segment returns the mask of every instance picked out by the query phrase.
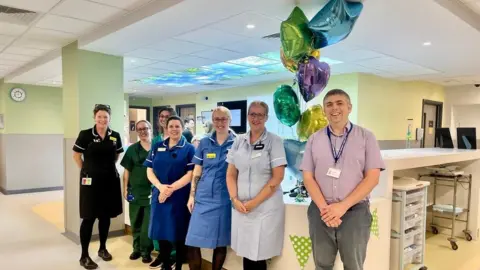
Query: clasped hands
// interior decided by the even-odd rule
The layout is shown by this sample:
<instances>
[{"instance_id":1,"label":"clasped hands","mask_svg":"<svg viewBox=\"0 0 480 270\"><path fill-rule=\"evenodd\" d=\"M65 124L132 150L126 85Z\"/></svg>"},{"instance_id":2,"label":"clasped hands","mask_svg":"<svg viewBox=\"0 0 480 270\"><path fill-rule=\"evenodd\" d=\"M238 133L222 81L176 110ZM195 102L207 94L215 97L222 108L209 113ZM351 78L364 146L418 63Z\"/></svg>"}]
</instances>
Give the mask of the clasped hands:
<instances>
[{"instance_id":1,"label":"clasped hands","mask_svg":"<svg viewBox=\"0 0 480 270\"><path fill-rule=\"evenodd\" d=\"M328 227L332 227L336 228L340 226L342 222L341 218L342 218L345 213L348 209L348 206L341 202L337 203L334 203L321 208L320 211L322 220L323 220Z\"/></svg>"},{"instance_id":2,"label":"clasped hands","mask_svg":"<svg viewBox=\"0 0 480 270\"><path fill-rule=\"evenodd\" d=\"M173 185L166 185L160 184L160 186L158 187L160 191L160 193L158 197L159 203L163 203L167 200L166 199L170 197L176 189L175 188Z\"/></svg>"},{"instance_id":3,"label":"clasped hands","mask_svg":"<svg viewBox=\"0 0 480 270\"><path fill-rule=\"evenodd\" d=\"M257 207L259 203L254 199L244 202L240 201L238 198L234 198L233 200L232 198L233 207L234 205L235 209L241 213L247 214Z\"/></svg>"}]
</instances>

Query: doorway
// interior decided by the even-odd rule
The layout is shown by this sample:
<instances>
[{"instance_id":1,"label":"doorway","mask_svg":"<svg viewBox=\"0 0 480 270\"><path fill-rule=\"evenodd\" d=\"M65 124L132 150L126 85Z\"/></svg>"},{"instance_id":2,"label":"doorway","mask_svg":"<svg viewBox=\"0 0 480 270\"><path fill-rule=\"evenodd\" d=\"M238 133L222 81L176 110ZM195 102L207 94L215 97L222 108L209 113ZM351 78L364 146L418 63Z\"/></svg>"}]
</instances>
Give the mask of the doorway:
<instances>
[{"instance_id":1,"label":"doorway","mask_svg":"<svg viewBox=\"0 0 480 270\"><path fill-rule=\"evenodd\" d=\"M194 104L184 104L182 105L176 105L176 111L179 117L184 121L187 119L193 120L193 126L188 127L192 133L192 135L195 135L196 127L196 105Z\"/></svg>"},{"instance_id":2,"label":"doorway","mask_svg":"<svg viewBox=\"0 0 480 270\"><path fill-rule=\"evenodd\" d=\"M136 132L135 127L136 123L141 120L145 120L150 122L150 108L148 107L136 106L130 106L129 109L129 143L131 144L136 143L139 139Z\"/></svg>"},{"instance_id":3,"label":"doorway","mask_svg":"<svg viewBox=\"0 0 480 270\"><path fill-rule=\"evenodd\" d=\"M435 128L441 128L442 126L443 102L428 100L424 99L422 103L422 126L424 133L423 139L421 143L421 148L433 148L437 146L435 138Z\"/></svg>"}]
</instances>

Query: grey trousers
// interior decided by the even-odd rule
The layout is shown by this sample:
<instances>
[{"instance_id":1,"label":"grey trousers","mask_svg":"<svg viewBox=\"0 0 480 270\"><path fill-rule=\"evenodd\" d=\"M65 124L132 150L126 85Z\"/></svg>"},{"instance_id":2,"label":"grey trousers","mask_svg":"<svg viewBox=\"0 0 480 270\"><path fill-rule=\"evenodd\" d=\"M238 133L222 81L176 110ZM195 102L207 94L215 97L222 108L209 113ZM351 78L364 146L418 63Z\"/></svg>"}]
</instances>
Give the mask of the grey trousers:
<instances>
[{"instance_id":1,"label":"grey trousers","mask_svg":"<svg viewBox=\"0 0 480 270\"><path fill-rule=\"evenodd\" d=\"M370 231L372 220L368 202L362 202L355 205L348 210L341 219L343 223L337 228L333 228L329 227L322 221L320 211L313 200L308 209L309 232L312 243L313 256L316 270L332 270L333 268L337 253L339 251L345 270L363 270L363 266L366 256L367 246L370 236Z\"/></svg>"}]
</instances>

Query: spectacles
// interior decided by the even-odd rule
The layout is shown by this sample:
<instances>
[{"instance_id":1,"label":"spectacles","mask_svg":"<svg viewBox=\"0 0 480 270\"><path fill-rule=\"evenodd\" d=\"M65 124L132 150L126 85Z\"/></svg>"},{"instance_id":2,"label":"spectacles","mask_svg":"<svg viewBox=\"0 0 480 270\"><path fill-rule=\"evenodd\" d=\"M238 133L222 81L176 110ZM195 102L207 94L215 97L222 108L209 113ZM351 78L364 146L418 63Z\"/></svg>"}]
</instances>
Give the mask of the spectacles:
<instances>
[{"instance_id":1,"label":"spectacles","mask_svg":"<svg viewBox=\"0 0 480 270\"><path fill-rule=\"evenodd\" d=\"M254 119L257 118L260 120L264 119L266 115L265 114L249 113L248 116Z\"/></svg>"},{"instance_id":2,"label":"spectacles","mask_svg":"<svg viewBox=\"0 0 480 270\"><path fill-rule=\"evenodd\" d=\"M135 130L140 133L141 132L146 132L150 129L147 127L145 128L140 128Z\"/></svg>"},{"instance_id":3,"label":"spectacles","mask_svg":"<svg viewBox=\"0 0 480 270\"><path fill-rule=\"evenodd\" d=\"M230 119L228 118L215 118L214 117L213 122L218 123L222 122L224 123L228 121Z\"/></svg>"}]
</instances>

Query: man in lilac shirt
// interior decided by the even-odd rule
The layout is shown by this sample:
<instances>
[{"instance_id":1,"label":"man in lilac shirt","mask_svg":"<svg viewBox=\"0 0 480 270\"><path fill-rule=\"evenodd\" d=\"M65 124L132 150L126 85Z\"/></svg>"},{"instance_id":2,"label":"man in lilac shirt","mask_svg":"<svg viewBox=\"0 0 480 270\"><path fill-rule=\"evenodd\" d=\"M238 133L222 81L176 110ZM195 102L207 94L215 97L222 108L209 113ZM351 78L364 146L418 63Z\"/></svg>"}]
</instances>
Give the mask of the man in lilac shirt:
<instances>
[{"instance_id":1,"label":"man in lilac shirt","mask_svg":"<svg viewBox=\"0 0 480 270\"><path fill-rule=\"evenodd\" d=\"M371 132L359 126L351 124L348 117L351 112L352 107L349 95L345 91L336 88L327 93L323 101L324 110L329 121L329 126L312 134L307 143L301 168L303 172L304 184L312 199L311 203L308 209L309 231L312 242L313 253L316 270L333 270L336 255L339 250L345 270L362 270L364 264L372 219L369 207L369 194L379 181L380 171L384 169L384 164L376 138Z\"/></svg>"}]
</instances>

